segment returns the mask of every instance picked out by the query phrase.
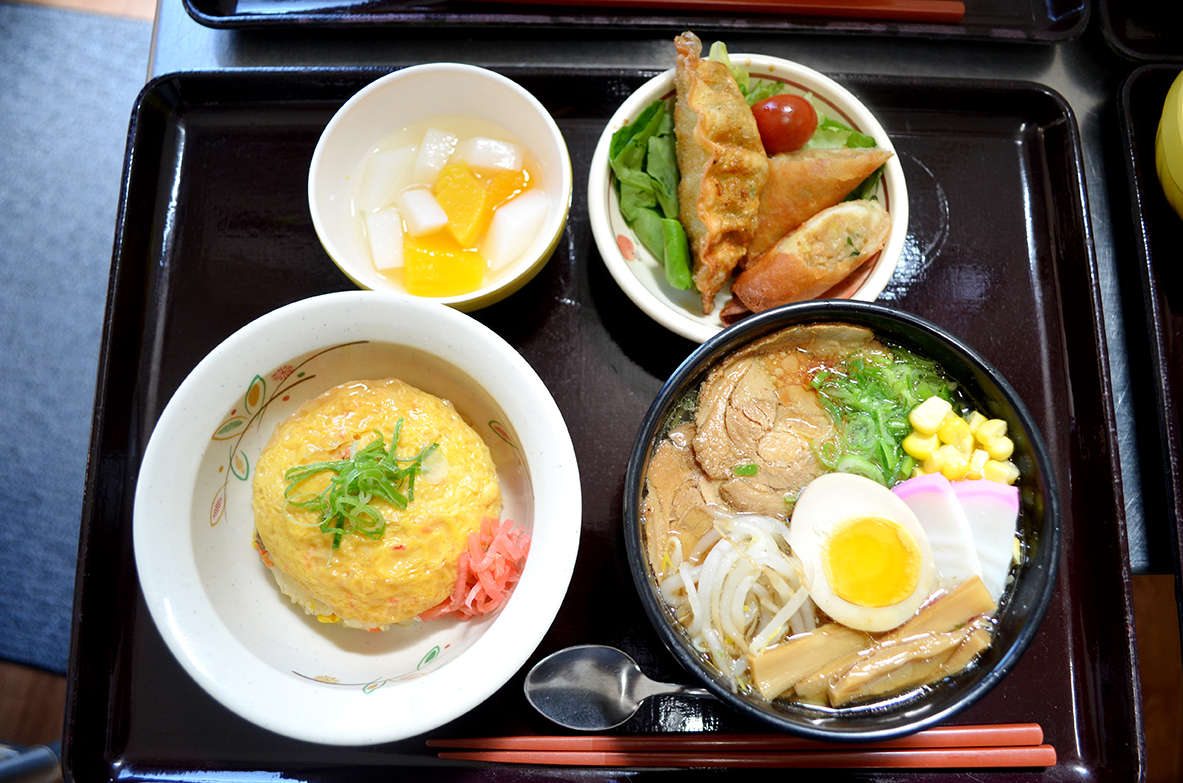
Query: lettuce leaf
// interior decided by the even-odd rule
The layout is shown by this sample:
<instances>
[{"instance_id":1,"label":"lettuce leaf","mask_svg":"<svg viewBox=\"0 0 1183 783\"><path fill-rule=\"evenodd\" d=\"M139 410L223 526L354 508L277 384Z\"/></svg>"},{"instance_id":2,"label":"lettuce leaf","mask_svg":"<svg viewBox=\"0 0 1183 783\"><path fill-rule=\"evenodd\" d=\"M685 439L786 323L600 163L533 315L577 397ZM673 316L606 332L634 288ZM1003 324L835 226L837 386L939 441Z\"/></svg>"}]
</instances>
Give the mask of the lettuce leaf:
<instances>
[{"instance_id":1,"label":"lettuce leaf","mask_svg":"<svg viewBox=\"0 0 1183 783\"><path fill-rule=\"evenodd\" d=\"M691 269L692 263L687 234L679 220L667 218L661 221L664 243L664 269L667 282L672 286L681 290L690 290L693 286L693 281Z\"/></svg>"},{"instance_id":2,"label":"lettuce leaf","mask_svg":"<svg viewBox=\"0 0 1183 783\"><path fill-rule=\"evenodd\" d=\"M669 255L667 248L673 249L675 271L670 281L682 281L683 277L677 270L678 265L688 263L679 259L678 243L668 223L677 223L679 208L677 188L680 176L677 164L673 117L667 101L660 99L645 107L635 121L615 132L609 144L609 162L614 174L621 212L643 246L662 264L666 266ZM686 242L683 231L682 246Z\"/></svg>"},{"instance_id":3,"label":"lettuce leaf","mask_svg":"<svg viewBox=\"0 0 1183 783\"><path fill-rule=\"evenodd\" d=\"M731 60L726 46L723 42L717 41L711 45L708 59L724 64L730 71L747 103L751 106L774 95L782 93L785 88L784 83L774 79L757 78L753 80L747 71L734 65Z\"/></svg>"}]
</instances>

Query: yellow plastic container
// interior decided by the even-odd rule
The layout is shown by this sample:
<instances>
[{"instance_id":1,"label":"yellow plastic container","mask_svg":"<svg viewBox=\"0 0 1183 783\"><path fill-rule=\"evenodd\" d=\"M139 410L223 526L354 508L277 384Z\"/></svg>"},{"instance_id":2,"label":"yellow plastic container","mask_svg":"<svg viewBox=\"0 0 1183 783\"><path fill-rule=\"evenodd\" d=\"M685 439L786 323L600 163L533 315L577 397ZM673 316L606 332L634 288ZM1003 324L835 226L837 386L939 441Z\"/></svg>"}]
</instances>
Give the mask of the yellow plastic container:
<instances>
[{"instance_id":1,"label":"yellow plastic container","mask_svg":"<svg viewBox=\"0 0 1183 783\"><path fill-rule=\"evenodd\" d=\"M1157 173L1167 199L1176 213L1183 217L1183 167L1183 71L1172 84L1165 101L1155 140L1155 161Z\"/></svg>"}]
</instances>

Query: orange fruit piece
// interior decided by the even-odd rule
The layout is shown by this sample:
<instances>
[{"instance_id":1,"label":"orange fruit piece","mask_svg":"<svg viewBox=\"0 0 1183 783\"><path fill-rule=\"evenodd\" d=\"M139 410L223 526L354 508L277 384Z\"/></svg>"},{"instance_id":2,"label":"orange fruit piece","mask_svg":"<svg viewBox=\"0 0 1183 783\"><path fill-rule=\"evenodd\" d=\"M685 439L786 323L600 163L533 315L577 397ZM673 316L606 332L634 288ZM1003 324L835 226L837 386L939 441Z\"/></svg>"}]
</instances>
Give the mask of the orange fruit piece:
<instances>
[{"instance_id":1,"label":"orange fruit piece","mask_svg":"<svg viewBox=\"0 0 1183 783\"><path fill-rule=\"evenodd\" d=\"M470 171L465 163L458 161L447 165L441 170L435 186L435 196L448 218L447 229L462 247L472 247L491 221L492 213L488 191L482 182Z\"/></svg>"},{"instance_id":2,"label":"orange fruit piece","mask_svg":"<svg viewBox=\"0 0 1183 783\"><path fill-rule=\"evenodd\" d=\"M403 280L407 292L417 296L434 297L453 296L473 291L481 286L488 263L478 251L462 247L449 231L442 230L419 237L405 236Z\"/></svg>"},{"instance_id":3,"label":"orange fruit piece","mask_svg":"<svg viewBox=\"0 0 1183 783\"><path fill-rule=\"evenodd\" d=\"M499 171L488 178L488 200L491 206L495 208L508 199L525 190L529 177L526 171Z\"/></svg>"}]
</instances>

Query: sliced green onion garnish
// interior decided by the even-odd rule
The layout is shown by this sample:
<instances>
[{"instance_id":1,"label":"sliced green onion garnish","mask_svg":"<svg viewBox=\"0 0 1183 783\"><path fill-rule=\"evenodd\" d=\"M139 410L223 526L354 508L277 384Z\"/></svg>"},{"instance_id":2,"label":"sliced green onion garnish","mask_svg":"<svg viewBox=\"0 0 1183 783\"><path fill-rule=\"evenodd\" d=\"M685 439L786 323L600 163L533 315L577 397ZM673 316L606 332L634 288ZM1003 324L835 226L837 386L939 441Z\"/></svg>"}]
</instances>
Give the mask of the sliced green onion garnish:
<instances>
[{"instance_id":1,"label":"sliced green onion garnish","mask_svg":"<svg viewBox=\"0 0 1183 783\"><path fill-rule=\"evenodd\" d=\"M892 355L875 352L854 354L815 374L811 385L819 393L819 402L835 425L836 439L813 444L813 451L820 464L830 470L859 474L889 486L909 477L915 462L902 451L901 441L911 431L907 416L913 407L934 394L951 401L954 386L942 376L936 364L899 348L892 348Z\"/></svg>"},{"instance_id":2,"label":"sliced green onion garnish","mask_svg":"<svg viewBox=\"0 0 1183 783\"><path fill-rule=\"evenodd\" d=\"M758 466L753 463L749 463L745 464L738 464L733 467L733 474L738 477L747 476L755 476L758 472Z\"/></svg>"},{"instance_id":3,"label":"sliced green onion garnish","mask_svg":"<svg viewBox=\"0 0 1183 783\"><path fill-rule=\"evenodd\" d=\"M839 460L837 464L837 472L860 475L882 484L886 483L883 471L871 461L855 455L847 455Z\"/></svg>"},{"instance_id":4,"label":"sliced green onion garnish","mask_svg":"<svg viewBox=\"0 0 1183 783\"><path fill-rule=\"evenodd\" d=\"M354 534L376 540L382 538L387 523L380 510L370 502L378 497L402 511L413 501L415 480L421 471L424 458L439 447L435 442L423 448L411 459L399 459L395 455L403 421L399 419L396 423L388 451L381 431L375 430L376 438L347 459L315 463L290 468L284 473L287 484L285 495L290 505L319 514L321 532L333 535L332 550L338 549L344 534ZM319 493L294 494L301 483L323 472L335 473L327 487Z\"/></svg>"}]
</instances>

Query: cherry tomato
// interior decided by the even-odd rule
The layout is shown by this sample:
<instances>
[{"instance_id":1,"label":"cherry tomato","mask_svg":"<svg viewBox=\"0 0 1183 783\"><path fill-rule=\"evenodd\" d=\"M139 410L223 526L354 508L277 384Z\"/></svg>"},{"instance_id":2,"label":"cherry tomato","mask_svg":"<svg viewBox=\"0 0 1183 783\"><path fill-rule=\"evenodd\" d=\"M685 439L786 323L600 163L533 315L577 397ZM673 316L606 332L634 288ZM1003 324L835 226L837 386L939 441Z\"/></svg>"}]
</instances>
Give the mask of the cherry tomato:
<instances>
[{"instance_id":1,"label":"cherry tomato","mask_svg":"<svg viewBox=\"0 0 1183 783\"><path fill-rule=\"evenodd\" d=\"M770 155L796 150L803 146L812 136L816 129L818 122L817 112L809 102L802 96L787 93L773 96L755 104L752 109L765 150Z\"/></svg>"}]
</instances>

